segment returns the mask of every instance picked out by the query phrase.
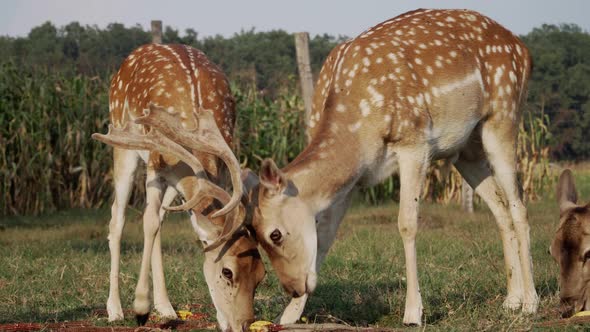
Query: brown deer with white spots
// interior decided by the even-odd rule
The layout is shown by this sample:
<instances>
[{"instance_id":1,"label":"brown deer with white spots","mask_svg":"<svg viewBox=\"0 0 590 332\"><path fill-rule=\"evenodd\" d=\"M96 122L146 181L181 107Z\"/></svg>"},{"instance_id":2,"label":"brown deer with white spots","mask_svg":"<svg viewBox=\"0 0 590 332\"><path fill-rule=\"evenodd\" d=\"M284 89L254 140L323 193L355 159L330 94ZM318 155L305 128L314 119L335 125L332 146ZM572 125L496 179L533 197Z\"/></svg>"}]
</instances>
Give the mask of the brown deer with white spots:
<instances>
[{"instance_id":1,"label":"brown deer with white spots","mask_svg":"<svg viewBox=\"0 0 590 332\"><path fill-rule=\"evenodd\" d=\"M432 160L450 159L468 182L489 206L496 219L502 237L508 289L504 307L531 313L537 310L538 298L534 287L527 212L520 196L516 175L516 138L531 67L528 50L518 38L494 21L476 12L465 10L420 10L406 13L372 27L359 36L336 47L325 62L315 90L314 108L310 123L312 140L303 152L282 170L271 160L265 160L261 168L257 208L253 224L262 247L267 252L283 286L294 297L281 318L281 323L293 322L300 317L308 296L316 286L317 272L332 242L349 203L353 187L377 184L395 172L399 172L401 185L398 224L405 251L407 291L403 323L420 325L423 307L418 282L415 240L418 227L418 206L426 170Z\"/></svg>"},{"instance_id":2,"label":"brown deer with white spots","mask_svg":"<svg viewBox=\"0 0 590 332\"><path fill-rule=\"evenodd\" d=\"M140 159L146 163L146 206L143 218L144 244L140 273L135 293L134 310L140 323L144 323L150 311L149 292L149 273L151 265L155 309L165 318L177 318L168 297L164 279L160 235L165 209L189 210L192 224L200 239L207 248L203 268L212 298L217 310L217 319L222 330L241 330L253 320L253 298L255 288L264 276L264 268L257 250L257 243L242 226L245 215L243 188L239 163L231 150L235 116L235 106L226 77L202 52L188 46L151 44L140 47L130 54L112 80L110 91L110 125L108 135L93 134L94 138L114 146L114 161L113 174L115 193L109 232L109 245L111 257L110 288L107 309L110 322L123 318L118 286L121 236L125 221L125 208L128 202L134 175ZM222 188L226 183L227 173L221 161L227 165L233 188L232 197ZM180 207L168 207L179 192L187 201Z\"/></svg>"},{"instance_id":3,"label":"brown deer with white spots","mask_svg":"<svg viewBox=\"0 0 590 332\"><path fill-rule=\"evenodd\" d=\"M567 169L562 172L557 189L557 197L560 210L559 225L549 249L550 253L560 267L559 285L562 315L567 317L578 312L590 310L590 203L579 203L573 173Z\"/></svg>"}]
</instances>

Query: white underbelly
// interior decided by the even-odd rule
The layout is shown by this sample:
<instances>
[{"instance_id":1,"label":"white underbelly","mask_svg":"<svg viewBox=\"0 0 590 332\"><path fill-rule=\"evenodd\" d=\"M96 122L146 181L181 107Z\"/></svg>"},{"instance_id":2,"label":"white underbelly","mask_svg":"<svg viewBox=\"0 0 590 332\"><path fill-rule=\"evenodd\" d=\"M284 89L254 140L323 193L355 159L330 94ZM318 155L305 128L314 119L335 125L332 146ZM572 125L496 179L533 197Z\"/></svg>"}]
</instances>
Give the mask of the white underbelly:
<instances>
[{"instance_id":1,"label":"white underbelly","mask_svg":"<svg viewBox=\"0 0 590 332\"><path fill-rule=\"evenodd\" d=\"M463 121L446 121L443 123L437 123L431 130L430 136L428 141L431 147L431 154L433 159L439 159L448 157L458 153L465 145L468 141L474 129L477 125L480 119L476 117L468 119L463 119Z\"/></svg>"}]
</instances>

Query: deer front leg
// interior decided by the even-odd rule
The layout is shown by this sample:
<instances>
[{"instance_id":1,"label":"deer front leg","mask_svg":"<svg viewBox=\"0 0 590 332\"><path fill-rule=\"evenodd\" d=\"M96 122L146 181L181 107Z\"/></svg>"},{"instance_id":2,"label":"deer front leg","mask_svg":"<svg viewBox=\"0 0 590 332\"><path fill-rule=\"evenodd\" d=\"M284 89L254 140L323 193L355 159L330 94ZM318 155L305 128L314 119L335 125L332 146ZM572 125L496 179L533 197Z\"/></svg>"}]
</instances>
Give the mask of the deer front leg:
<instances>
[{"instance_id":1,"label":"deer front leg","mask_svg":"<svg viewBox=\"0 0 590 332\"><path fill-rule=\"evenodd\" d=\"M148 166L146 184L146 207L143 219L144 245L140 273L135 293L135 299L133 305L137 320L140 325L145 324L149 315L150 308L149 295L149 273L152 253L156 236L160 228L159 212L161 204L163 191L163 186L155 171Z\"/></svg>"},{"instance_id":2,"label":"deer front leg","mask_svg":"<svg viewBox=\"0 0 590 332\"><path fill-rule=\"evenodd\" d=\"M280 319L279 324L292 324L296 322L300 318L305 307L305 305L309 295L307 293L297 298L292 298L292 299L284 311Z\"/></svg>"},{"instance_id":3,"label":"deer front leg","mask_svg":"<svg viewBox=\"0 0 590 332\"><path fill-rule=\"evenodd\" d=\"M333 243L339 226L343 218L350 203L352 194L348 193L342 201L334 204L329 208L318 216L317 226L318 240L318 247L316 265L316 271L318 274L329 249ZM301 316L308 298L308 294L305 295L298 298L293 298L284 311L280 319L280 324L291 324L296 322Z\"/></svg>"},{"instance_id":4,"label":"deer front leg","mask_svg":"<svg viewBox=\"0 0 590 332\"><path fill-rule=\"evenodd\" d=\"M170 206L177 194L177 192L171 185L166 189L159 212L160 227L156 234L151 260L152 270L154 305L155 310L164 318L169 319L176 319L177 317L176 313L170 302L166 288L163 264L162 260L161 241L161 227L165 214L164 206Z\"/></svg>"},{"instance_id":5,"label":"deer front leg","mask_svg":"<svg viewBox=\"0 0 590 332\"><path fill-rule=\"evenodd\" d=\"M407 283L407 288L406 299L403 323L407 325L421 325L421 320L423 308L419 286L417 271L416 250L415 237L416 239L417 228L419 201L423 183L425 178L426 168L428 164L428 152L412 150L408 151L403 150L399 154L400 180L400 202L398 222L398 227L403 243L405 255Z\"/></svg>"},{"instance_id":6,"label":"deer front leg","mask_svg":"<svg viewBox=\"0 0 590 332\"><path fill-rule=\"evenodd\" d=\"M111 261L109 282L110 280L109 294L107 305L108 320L111 321L123 320L124 316L121 304L119 290L120 247L121 237L125 222L125 209L128 203L132 187L134 173L137 167L138 157L136 151L125 150L114 148L114 166L113 166L115 197L111 211L111 217L108 236Z\"/></svg>"}]
</instances>

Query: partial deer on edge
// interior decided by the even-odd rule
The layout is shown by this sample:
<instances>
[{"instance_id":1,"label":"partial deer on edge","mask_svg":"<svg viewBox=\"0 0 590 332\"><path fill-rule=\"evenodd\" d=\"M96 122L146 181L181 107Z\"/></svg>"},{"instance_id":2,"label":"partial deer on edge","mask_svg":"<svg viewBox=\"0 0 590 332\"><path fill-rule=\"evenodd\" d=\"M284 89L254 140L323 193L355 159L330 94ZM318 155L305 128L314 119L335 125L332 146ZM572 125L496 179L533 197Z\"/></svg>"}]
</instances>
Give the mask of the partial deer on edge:
<instances>
[{"instance_id":1,"label":"partial deer on edge","mask_svg":"<svg viewBox=\"0 0 590 332\"><path fill-rule=\"evenodd\" d=\"M357 37L338 46L325 63L315 89L314 108L310 124L313 139L301 154L281 170L270 160L265 160L261 166L257 208L253 223L259 242L268 255L283 286L294 298L283 313L280 323L292 323L300 317L308 296L316 288L317 274L349 204L354 186L370 186L381 182L395 172L399 172L401 185L398 225L405 251L407 286L403 323L420 325L423 309L416 262L416 240L419 200L427 168L432 160L449 159L490 208L496 219L502 238L508 290L504 307L531 313L537 311L538 297L534 287L527 212L520 196L516 175L516 138L531 67L528 49L517 37L496 22L476 12L465 10L431 10L419 9L401 15L372 27Z\"/></svg>"},{"instance_id":2,"label":"partial deer on edge","mask_svg":"<svg viewBox=\"0 0 590 332\"><path fill-rule=\"evenodd\" d=\"M561 173L557 189L557 198L560 210L560 222L550 247L550 253L560 267L559 286L562 305L562 315L566 317L581 311L590 310L590 204L578 204L578 196L573 175L570 170L566 169Z\"/></svg>"},{"instance_id":3,"label":"partial deer on edge","mask_svg":"<svg viewBox=\"0 0 590 332\"><path fill-rule=\"evenodd\" d=\"M141 158L147 166L146 193L146 206L143 218L144 244L141 267L133 307L140 324L144 324L150 311L149 290L149 272L151 267L153 283L154 307L163 317L173 319L177 317L167 295L164 278L160 238L165 209L190 210L191 222L206 249L203 269L211 296L217 310L217 320L222 330L241 330L253 320L253 292L264 276L264 268L257 249L257 243L242 226L246 211L241 203L243 188L239 163L230 148L235 121L235 106L225 74L200 51L184 45L166 45L150 44L138 48L126 58L111 83L109 99L111 125L107 135L94 134L93 138L114 146L113 176L115 191L109 235L109 245L111 256L110 288L107 309L110 322L123 318L118 286L121 236L125 221L125 208L128 203L135 171ZM224 190L227 174L221 161L227 165L233 188L232 197ZM182 206L172 208L168 207L178 192L187 200Z\"/></svg>"}]
</instances>

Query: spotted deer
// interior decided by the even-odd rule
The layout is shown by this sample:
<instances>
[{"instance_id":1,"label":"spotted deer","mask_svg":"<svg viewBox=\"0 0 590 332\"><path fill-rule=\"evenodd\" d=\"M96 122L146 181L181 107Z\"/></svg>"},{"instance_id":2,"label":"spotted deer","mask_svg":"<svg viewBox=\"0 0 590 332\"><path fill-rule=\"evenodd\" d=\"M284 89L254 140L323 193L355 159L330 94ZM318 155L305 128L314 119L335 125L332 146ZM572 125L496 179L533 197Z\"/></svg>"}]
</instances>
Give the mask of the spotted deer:
<instances>
[{"instance_id":1,"label":"spotted deer","mask_svg":"<svg viewBox=\"0 0 590 332\"><path fill-rule=\"evenodd\" d=\"M146 165L146 206L143 218L144 244L141 266L133 307L140 324L145 323L150 310L149 293L149 267L152 271L154 307L164 318L176 318L176 314L169 300L165 286L161 248L161 226L165 209L190 211L192 225L206 249L203 270L216 311L221 330L242 330L253 318L253 298L255 288L264 276L264 268L257 250L257 243L242 226L245 215L245 206L241 203L243 190L239 163L231 150L235 116L235 106L225 74L200 51L184 45L164 45L150 44L138 48L126 58L111 82L109 99L110 119L109 133L105 135L94 134L93 138L114 146L113 176L115 193L109 232L109 246L111 257L110 288L107 309L110 322L123 318L118 286L121 235L125 222L125 208L128 202L138 161L143 160ZM227 166L233 188L232 197L223 189L227 176L222 160ZM179 207L168 207L178 192L187 200Z\"/></svg>"},{"instance_id":2,"label":"spotted deer","mask_svg":"<svg viewBox=\"0 0 590 332\"><path fill-rule=\"evenodd\" d=\"M287 166L280 170L270 158L263 161L259 175L258 200L253 224L262 247L267 254L284 288L294 297L281 317L281 323L289 323L299 319L309 294L316 288L318 272L348 206L353 187L376 185L397 171L400 176L400 202L398 226L404 246L407 281L404 323L420 325L423 309L418 280L415 239L418 228L419 200L427 167L433 159L449 159L491 209L501 233L508 288L504 307L531 313L537 310L538 298L534 287L527 212L520 196L516 175L516 137L531 66L528 50L518 38L490 18L470 10L431 10L419 9L382 22L334 49L323 66L315 89L314 106L310 122L312 139L308 146Z\"/></svg>"},{"instance_id":3,"label":"spotted deer","mask_svg":"<svg viewBox=\"0 0 590 332\"><path fill-rule=\"evenodd\" d=\"M559 225L549 249L551 255L560 267L559 284L560 291L559 295L562 303L562 315L566 317L578 312L590 310L590 203L584 204L578 203L578 196L572 172L568 169L563 171L560 177L557 189L557 196L560 210Z\"/></svg>"}]
</instances>

